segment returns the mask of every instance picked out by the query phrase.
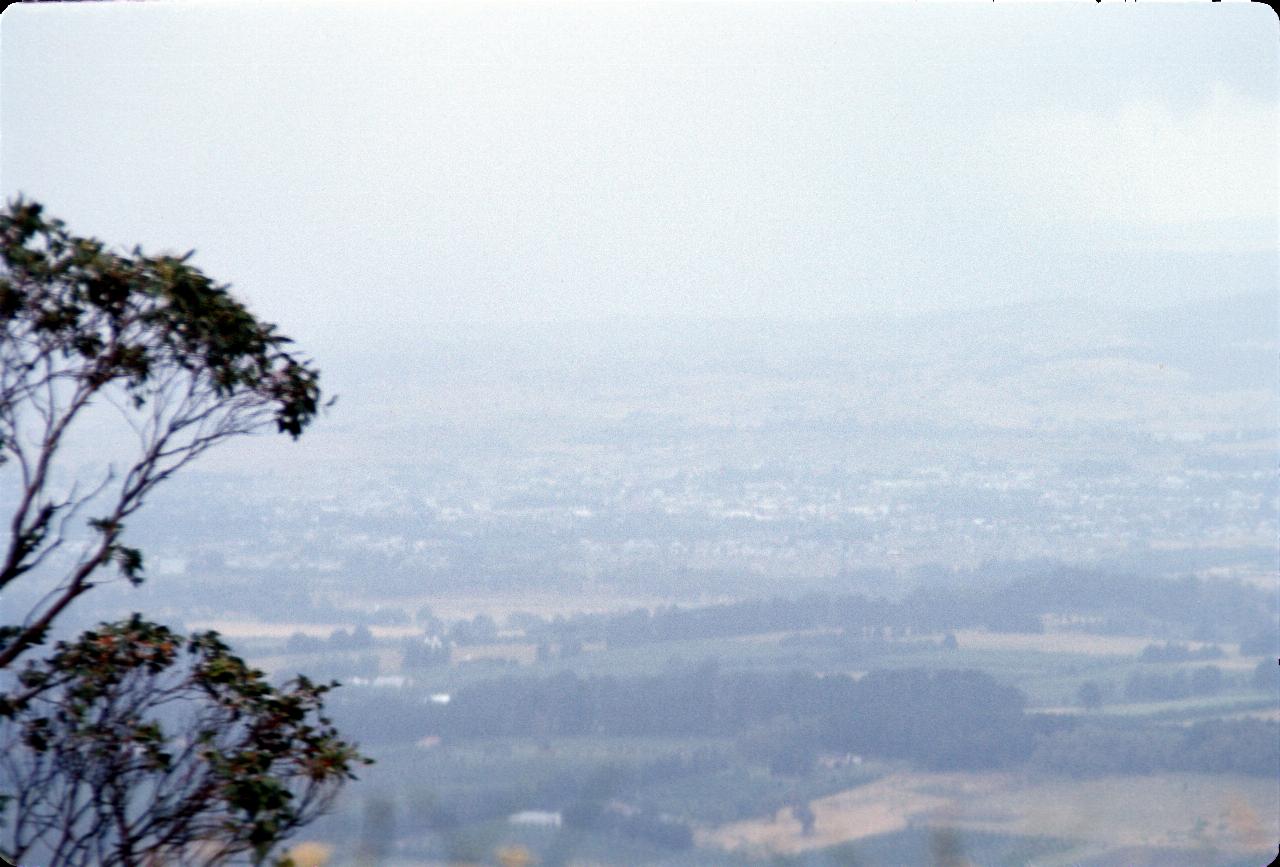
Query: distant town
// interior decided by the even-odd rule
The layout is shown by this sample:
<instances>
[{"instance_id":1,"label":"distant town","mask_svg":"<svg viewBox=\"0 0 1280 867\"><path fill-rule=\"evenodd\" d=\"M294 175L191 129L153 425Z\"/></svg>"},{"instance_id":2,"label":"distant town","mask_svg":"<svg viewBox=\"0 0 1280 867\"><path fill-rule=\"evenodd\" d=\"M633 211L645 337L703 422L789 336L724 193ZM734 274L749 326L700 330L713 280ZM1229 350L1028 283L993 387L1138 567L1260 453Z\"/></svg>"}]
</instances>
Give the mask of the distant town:
<instances>
[{"instance_id":1,"label":"distant town","mask_svg":"<svg viewBox=\"0 0 1280 867\"><path fill-rule=\"evenodd\" d=\"M138 521L155 575L177 574L223 586L272 574L278 591L305 587L309 598L355 583L372 599L461 591L533 592L549 590L694 599L831 588L891 593L1044 559L1152 575L1267 582L1273 579L1279 526L1275 473L1277 396L1265 379L1275 345L1244 331L1233 343L1190 350L1177 329L1152 313L1132 314L1123 329L1072 332L1032 309L1004 313L1025 322L998 346L966 341L961 326L927 322L939 344L845 347L833 336L803 344L793 332L724 337L715 354L692 343L680 366L656 366L640 351L613 358L609 348L551 334L494 360L492 347L424 344L412 389L374 361L361 362L370 379L317 427L315 453L276 444L242 472L193 472ZM1183 316L1230 317L1230 304ZM193 591L206 615L219 596ZM434 368L457 369L433 380Z\"/></svg>"}]
</instances>

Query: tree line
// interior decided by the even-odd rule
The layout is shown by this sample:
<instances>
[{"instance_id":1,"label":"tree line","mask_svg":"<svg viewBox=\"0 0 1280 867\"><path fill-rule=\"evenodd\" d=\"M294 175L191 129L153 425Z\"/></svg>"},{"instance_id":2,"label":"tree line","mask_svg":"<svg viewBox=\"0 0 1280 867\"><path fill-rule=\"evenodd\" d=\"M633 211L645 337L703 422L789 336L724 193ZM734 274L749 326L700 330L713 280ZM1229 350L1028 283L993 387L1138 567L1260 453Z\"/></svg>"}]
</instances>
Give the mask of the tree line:
<instances>
[{"instance_id":1,"label":"tree line","mask_svg":"<svg viewBox=\"0 0 1280 867\"><path fill-rule=\"evenodd\" d=\"M1030 765L1038 770L1080 777L1168 772L1223 773L1275 778L1280 775L1280 722L1259 719L1217 720L1201 721L1190 726L1130 721L1117 722L1090 719L1066 725L1040 739L1031 758Z\"/></svg>"},{"instance_id":2,"label":"tree line","mask_svg":"<svg viewBox=\"0 0 1280 867\"><path fill-rule=\"evenodd\" d=\"M976 670L931 671L904 669L874 671L860 678L804 672L725 671L712 662L646 676L580 676L568 671L549 676L505 676L464 685L444 705L422 703L391 695L337 703L335 713L371 741L410 741L434 734L449 739L520 737L543 738L582 736L657 737L737 737L766 724L774 725L777 738L762 748L779 767L806 768L819 752L852 753L909 760L931 769L992 768L1028 757L1039 718L1024 712L1025 698L1020 691Z\"/></svg>"},{"instance_id":3,"label":"tree line","mask_svg":"<svg viewBox=\"0 0 1280 867\"><path fill-rule=\"evenodd\" d=\"M1174 580L1079 570L1048 569L1003 583L957 587L924 585L898 601L856 593L810 593L800 596L753 599L696 607L668 606L550 618L524 613L512 617L527 640L565 643L602 641L615 648L670 641L828 628L857 634L886 629L895 634L936 634L974 627L999 632L1043 632L1042 614L1053 613L1118 619L1116 628L1132 629L1139 625L1196 640L1242 642L1261 653L1273 642L1280 610L1274 595L1244 583L1214 582L1190 577ZM454 624L448 634L461 643L499 640L493 619L482 616ZM1146 650L1146 659L1174 658L1185 645L1167 644ZM1187 651L1187 658L1215 658L1214 651Z\"/></svg>"}]
</instances>

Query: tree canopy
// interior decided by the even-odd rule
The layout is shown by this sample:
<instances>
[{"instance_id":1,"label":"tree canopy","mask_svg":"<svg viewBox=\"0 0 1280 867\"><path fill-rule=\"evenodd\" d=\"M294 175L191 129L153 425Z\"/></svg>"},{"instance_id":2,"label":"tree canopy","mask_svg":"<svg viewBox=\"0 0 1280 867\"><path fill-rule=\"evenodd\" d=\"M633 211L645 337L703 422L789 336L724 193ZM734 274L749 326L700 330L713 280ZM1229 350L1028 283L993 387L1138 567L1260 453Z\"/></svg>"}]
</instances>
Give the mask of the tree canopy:
<instances>
[{"instance_id":1,"label":"tree canopy","mask_svg":"<svg viewBox=\"0 0 1280 867\"><path fill-rule=\"evenodd\" d=\"M92 630L19 667L19 658L46 641L50 628L71 603L104 580L142 581L143 553L124 542L125 524L156 487L218 443L266 430L298 437L317 414L321 394L316 367L290 350L290 342L182 256L114 252L98 239L74 236L37 203L17 199L0 216L0 506L8 518L9 542L0 555L0 590L9 602L17 585L34 601L20 622L0 623L0 852L11 858L70 865L132 865L154 857L175 863L213 865L244 858L263 864L279 842L318 815L364 759L324 717L324 696L335 684L316 684L301 676L277 687L235 655L213 632L184 637L139 616ZM102 456L94 478L77 477L66 453L77 432L99 430L104 412L124 423L124 438L98 436L93 454Z\"/></svg>"},{"instance_id":2,"label":"tree canopy","mask_svg":"<svg viewBox=\"0 0 1280 867\"><path fill-rule=\"evenodd\" d=\"M42 582L43 595L20 624L0 624L0 670L43 641L52 622L74 600L93 587L103 567L114 565L120 576L136 583L143 575L142 553L122 541L125 523L155 487L210 448L226 440L272 427L296 439L316 414L320 397L317 369L290 351L290 340L254 316L227 291L189 263L192 254L148 256L137 247L128 255L111 251L100 240L71 235L60 220L45 218L41 204L17 199L0 216L0 472L16 497L2 501L9 514L10 542L0 561L0 592L26 575ZM97 405L113 406L136 435L136 449L119 464L104 466L97 478L62 481L57 472L60 450ZM76 517L86 518L90 537L76 536ZM80 549L68 559L61 550L74 542Z\"/></svg>"},{"instance_id":3,"label":"tree canopy","mask_svg":"<svg viewBox=\"0 0 1280 867\"><path fill-rule=\"evenodd\" d=\"M321 813L363 759L352 745L340 738L323 711L323 697L331 687L300 677L278 689L236 655L212 632L186 638L136 615L124 622L103 625L71 642L60 642L53 656L28 663L19 676L20 688L0 704L0 791L7 792L6 853L16 859L33 853L53 864L128 866L146 856L184 864L219 865L240 854L260 863L280 840Z\"/></svg>"}]
</instances>

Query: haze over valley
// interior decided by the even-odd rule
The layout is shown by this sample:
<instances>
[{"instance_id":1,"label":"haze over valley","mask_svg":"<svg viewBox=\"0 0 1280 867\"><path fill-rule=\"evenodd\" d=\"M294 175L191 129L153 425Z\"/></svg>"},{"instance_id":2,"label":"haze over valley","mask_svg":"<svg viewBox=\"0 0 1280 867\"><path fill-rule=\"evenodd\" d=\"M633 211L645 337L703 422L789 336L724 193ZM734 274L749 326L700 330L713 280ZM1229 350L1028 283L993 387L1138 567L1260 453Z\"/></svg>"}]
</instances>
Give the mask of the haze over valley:
<instances>
[{"instance_id":1,"label":"haze over valley","mask_svg":"<svg viewBox=\"0 0 1280 867\"><path fill-rule=\"evenodd\" d=\"M0 747L0 790L32 775L74 812L78 790L46 755L111 755L147 780L202 761L238 800L227 813L299 867L976 865L1258 867L1280 839L1280 367L1279 58L1274 13L1260 3L280 3L18 3L0 21L0 184L12 204L0 237L0 389L0 501L11 538L0 586ZM341 785L331 812L311 823L262 825L262 803L292 809L272 776L198 745L248 729L244 689L271 733L283 717L276 694L300 675L306 707L286 786ZM73 682L3 668L21 655L134 689L112 709L149 758L82 726L98 753L46 733L91 719ZM128 492L138 443L156 471L144 506L86 524L103 478ZM194 666L175 632L215 655L180 706L157 692L162 660ZM97 841L141 802L109 768L85 792L114 792L116 817L84 832ZM126 620L66 659L53 642L139 612L173 629ZM222 689L232 696L225 727L182 715ZM156 351L119 346L122 302ZM75 426L58 428L52 406L85 386ZM192 854L232 827L221 814L181 850ZM0 855L40 850L13 837L0 809ZM56 813L28 812L53 841L66 838ZM164 705L155 720L134 719L132 699ZM167 412L190 451L163 445ZM76 712L40 715L47 694ZM193 456L173 477L157 466Z\"/></svg>"},{"instance_id":2,"label":"haze over valley","mask_svg":"<svg viewBox=\"0 0 1280 867\"><path fill-rule=\"evenodd\" d=\"M1241 295L1225 302L1155 311L1024 306L876 321L826 322L611 323L431 338L394 355L337 356L327 367L340 398L307 443L250 443L214 459L227 469L202 470L178 481L137 524L160 580L154 592L249 582L269 570L275 592L350 600L353 587L372 600L480 592L511 596L585 593L690 599L838 588L896 595L918 584L984 581L1045 561L1162 577L1187 575L1266 584L1275 569L1276 327L1264 295Z\"/></svg>"}]
</instances>

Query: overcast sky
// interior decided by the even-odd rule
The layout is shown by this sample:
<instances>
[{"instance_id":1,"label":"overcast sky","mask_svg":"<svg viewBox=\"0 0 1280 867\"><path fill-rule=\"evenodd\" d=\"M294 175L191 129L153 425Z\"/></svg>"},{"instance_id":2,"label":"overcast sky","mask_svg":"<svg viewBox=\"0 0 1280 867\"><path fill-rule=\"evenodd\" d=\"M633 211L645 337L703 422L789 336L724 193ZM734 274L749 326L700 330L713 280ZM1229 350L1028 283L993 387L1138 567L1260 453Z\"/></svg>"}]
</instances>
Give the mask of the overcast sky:
<instances>
[{"instance_id":1,"label":"overcast sky","mask_svg":"<svg viewBox=\"0 0 1280 867\"><path fill-rule=\"evenodd\" d=\"M410 335L458 320L509 321L607 317L830 315L935 310L1066 296L1146 304L1277 287L1277 19L1262 4L800 5L304 3L190 3L18 4L0 16L0 179L4 194L38 198L77 231L150 250L198 248L197 262L303 340Z\"/></svg>"}]
</instances>

